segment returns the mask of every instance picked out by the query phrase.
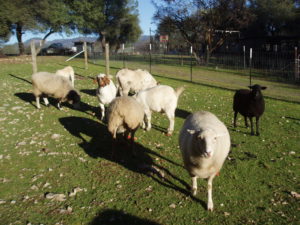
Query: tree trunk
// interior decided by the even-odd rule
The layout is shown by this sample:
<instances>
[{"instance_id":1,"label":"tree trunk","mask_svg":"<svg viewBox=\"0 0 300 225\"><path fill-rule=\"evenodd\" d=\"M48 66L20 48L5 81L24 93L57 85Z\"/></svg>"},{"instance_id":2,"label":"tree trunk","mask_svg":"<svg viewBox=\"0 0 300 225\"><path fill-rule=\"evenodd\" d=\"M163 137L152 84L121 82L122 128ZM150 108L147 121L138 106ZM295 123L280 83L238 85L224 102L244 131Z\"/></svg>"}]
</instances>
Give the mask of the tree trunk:
<instances>
[{"instance_id":1,"label":"tree trunk","mask_svg":"<svg viewBox=\"0 0 300 225\"><path fill-rule=\"evenodd\" d=\"M25 54L25 50L24 45L22 41L22 33L23 35L22 29L22 25L19 23L17 23L16 32L17 39L18 43L19 51L19 55L23 55Z\"/></svg>"}]
</instances>

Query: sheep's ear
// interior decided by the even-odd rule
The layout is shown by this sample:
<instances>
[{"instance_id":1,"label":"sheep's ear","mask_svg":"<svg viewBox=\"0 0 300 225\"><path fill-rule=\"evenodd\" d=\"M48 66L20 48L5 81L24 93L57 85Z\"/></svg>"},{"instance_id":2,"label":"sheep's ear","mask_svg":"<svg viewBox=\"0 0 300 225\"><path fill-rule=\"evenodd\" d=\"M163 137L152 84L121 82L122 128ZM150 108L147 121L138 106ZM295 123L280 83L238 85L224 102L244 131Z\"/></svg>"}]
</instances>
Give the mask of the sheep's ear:
<instances>
[{"instance_id":1,"label":"sheep's ear","mask_svg":"<svg viewBox=\"0 0 300 225\"><path fill-rule=\"evenodd\" d=\"M267 89L267 87L263 86L260 88L263 90Z\"/></svg>"},{"instance_id":2,"label":"sheep's ear","mask_svg":"<svg viewBox=\"0 0 300 225\"><path fill-rule=\"evenodd\" d=\"M187 132L193 135L193 133L194 135L196 131L194 130L187 129Z\"/></svg>"},{"instance_id":3,"label":"sheep's ear","mask_svg":"<svg viewBox=\"0 0 300 225\"><path fill-rule=\"evenodd\" d=\"M248 86L251 90L253 88L253 84L252 86Z\"/></svg>"}]
</instances>

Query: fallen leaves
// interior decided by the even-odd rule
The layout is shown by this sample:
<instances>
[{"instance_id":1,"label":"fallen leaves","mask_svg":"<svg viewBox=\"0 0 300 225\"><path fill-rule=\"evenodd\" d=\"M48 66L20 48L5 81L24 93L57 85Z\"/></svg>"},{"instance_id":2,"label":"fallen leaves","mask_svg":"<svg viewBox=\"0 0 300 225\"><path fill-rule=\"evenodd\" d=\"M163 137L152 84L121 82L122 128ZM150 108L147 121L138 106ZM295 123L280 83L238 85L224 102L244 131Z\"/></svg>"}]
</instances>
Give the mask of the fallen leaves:
<instances>
[{"instance_id":1,"label":"fallen leaves","mask_svg":"<svg viewBox=\"0 0 300 225\"><path fill-rule=\"evenodd\" d=\"M53 201L57 201L61 202L66 200L66 195L62 194L46 193L45 196L46 199L49 199Z\"/></svg>"}]
</instances>

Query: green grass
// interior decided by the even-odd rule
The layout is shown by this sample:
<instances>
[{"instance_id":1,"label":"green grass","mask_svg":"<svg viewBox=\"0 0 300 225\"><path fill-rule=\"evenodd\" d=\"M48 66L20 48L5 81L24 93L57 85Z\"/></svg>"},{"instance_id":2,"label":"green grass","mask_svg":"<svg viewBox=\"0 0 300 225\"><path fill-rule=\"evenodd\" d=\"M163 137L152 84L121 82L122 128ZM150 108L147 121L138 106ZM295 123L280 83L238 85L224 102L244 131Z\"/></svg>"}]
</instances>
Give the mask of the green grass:
<instances>
[{"instance_id":1,"label":"green grass","mask_svg":"<svg viewBox=\"0 0 300 225\"><path fill-rule=\"evenodd\" d=\"M36 110L30 82L31 72L31 63L1 63L0 71L1 81L0 129L1 133L0 164L0 224L175 224L299 224L299 200L290 193L299 191L300 103L279 100L270 92L266 92L270 98L266 98L266 110L261 119L261 136L250 136L250 130L245 128L241 116L238 117L238 127L235 131L232 126L232 105L233 89L243 86L243 79L237 75L237 83L232 82L235 78L228 73L218 73L207 75L210 79L201 79L200 74L197 83L188 82L190 75L180 76L186 71L180 67L153 65L153 72L157 80L174 88L183 85L187 88L180 98L176 115L174 136L166 137L162 133L169 126L166 116L157 113L153 113L153 128L148 132L141 129L137 130L136 157L123 145L119 144L113 158L111 151L111 138L104 123L97 118L99 114L98 102L93 93L96 86L90 79L76 79L75 87L82 92L82 112L65 106L62 111L57 110L53 100L50 107L43 106L40 110ZM215 211L211 213L206 211L207 193L207 180L198 180L199 192L195 198L190 197L188 187L191 182L189 175L183 167L178 142L178 133L187 115L198 110L205 110L213 112L228 126L233 146L220 175L213 181L213 196ZM63 57L39 57L39 70L53 71L66 65ZM88 77L104 71L104 66L89 64L89 69L85 70L82 60L77 59L68 63L74 67L76 73ZM283 87L275 92L279 97L284 96L286 89L294 96L299 95L299 90L285 84L269 83ZM164 178L145 170L145 165L155 165L165 174ZM62 194L66 195L66 200L61 202L45 198L47 193ZM114 75L123 62L111 62L111 73ZM147 64L128 63L131 68L147 68ZM74 196L68 196L77 187L83 189ZM225 76L231 78L230 82L222 82ZM53 134L60 134L59 138L51 138ZM66 211L69 206L73 210Z\"/></svg>"}]
</instances>

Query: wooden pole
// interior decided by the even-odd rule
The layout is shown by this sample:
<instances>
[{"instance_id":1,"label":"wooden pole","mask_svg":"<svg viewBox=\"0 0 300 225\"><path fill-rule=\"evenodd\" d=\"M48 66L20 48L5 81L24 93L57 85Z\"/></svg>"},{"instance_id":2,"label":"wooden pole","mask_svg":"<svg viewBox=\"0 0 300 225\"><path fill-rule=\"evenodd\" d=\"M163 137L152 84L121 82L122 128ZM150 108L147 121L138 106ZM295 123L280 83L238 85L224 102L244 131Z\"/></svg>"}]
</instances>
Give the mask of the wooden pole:
<instances>
[{"instance_id":1,"label":"wooden pole","mask_svg":"<svg viewBox=\"0 0 300 225\"><path fill-rule=\"evenodd\" d=\"M31 53L32 59L33 73L36 73L37 71L37 61L36 57L37 58L35 45L35 41L33 39L31 42Z\"/></svg>"},{"instance_id":2,"label":"wooden pole","mask_svg":"<svg viewBox=\"0 0 300 225\"><path fill-rule=\"evenodd\" d=\"M87 71L88 67L88 57L87 48L87 44L88 43L84 42L84 52L85 64L85 68Z\"/></svg>"},{"instance_id":3,"label":"wooden pole","mask_svg":"<svg viewBox=\"0 0 300 225\"><path fill-rule=\"evenodd\" d=\"M109 75L109 45L107 42L105 45L105 55L106 69L106 75Z\"/></svg>"}]
</instances>

